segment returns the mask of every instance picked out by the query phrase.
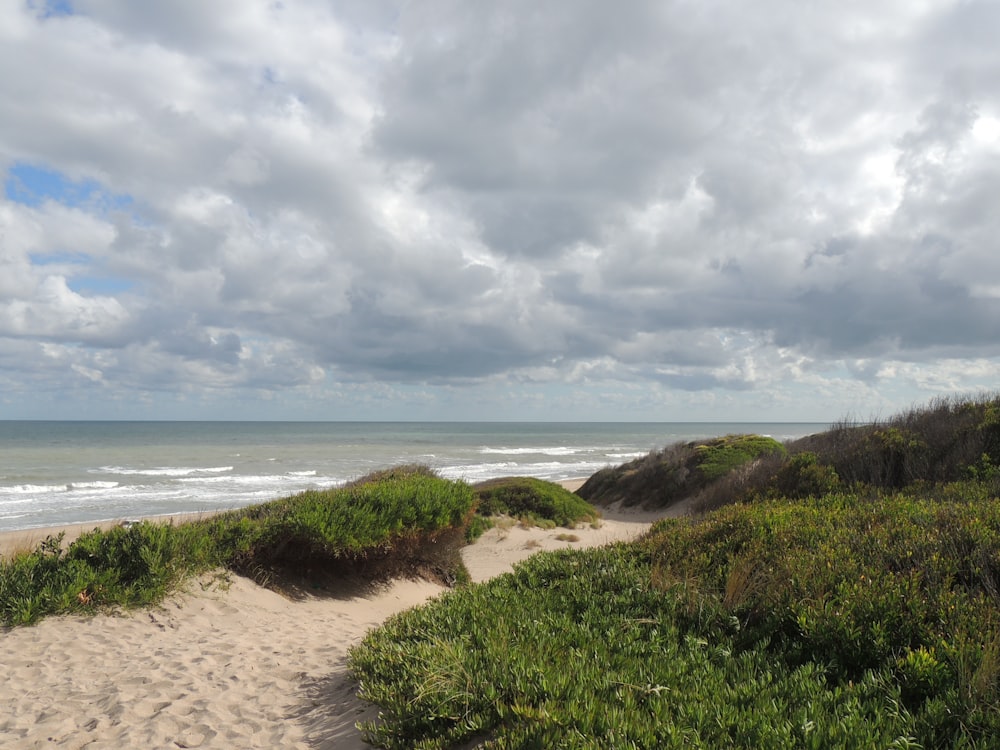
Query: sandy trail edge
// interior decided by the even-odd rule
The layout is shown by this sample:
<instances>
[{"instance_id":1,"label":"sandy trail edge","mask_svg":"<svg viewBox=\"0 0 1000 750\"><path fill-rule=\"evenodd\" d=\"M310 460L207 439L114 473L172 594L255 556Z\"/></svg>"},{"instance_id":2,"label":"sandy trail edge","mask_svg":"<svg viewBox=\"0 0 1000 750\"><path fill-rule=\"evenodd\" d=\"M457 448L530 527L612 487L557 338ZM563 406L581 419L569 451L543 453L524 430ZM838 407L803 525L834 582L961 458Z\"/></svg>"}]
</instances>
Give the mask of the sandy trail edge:
<instances>
[{"instance_id":1,"label":"sandy trail edge","mask_svg":"<svg viewBox=\"0 0 1000 750\"><path fill-rule=\"evenodd\" d=\"M357 699L346 666L347 649L392 614L424 602L444 589L427 581L399 581L363 595L290 601L237 576L226 582L206 576L157 608L120 616L49 618L32 627L0 632L0 662L7 678L0 684L0 704L9 708L0 715L0 747L121 748L309 748L359 750L366 747L354 723L376 716L377 709ZM510 570L513 564L540 550L589 547L637 537L662 515L610 509L598 528L560 529L493 529L462 553L474 580L483 580ZM675 507L669 515L679 515L687 509Z\"/></svg>"}]
</instances>

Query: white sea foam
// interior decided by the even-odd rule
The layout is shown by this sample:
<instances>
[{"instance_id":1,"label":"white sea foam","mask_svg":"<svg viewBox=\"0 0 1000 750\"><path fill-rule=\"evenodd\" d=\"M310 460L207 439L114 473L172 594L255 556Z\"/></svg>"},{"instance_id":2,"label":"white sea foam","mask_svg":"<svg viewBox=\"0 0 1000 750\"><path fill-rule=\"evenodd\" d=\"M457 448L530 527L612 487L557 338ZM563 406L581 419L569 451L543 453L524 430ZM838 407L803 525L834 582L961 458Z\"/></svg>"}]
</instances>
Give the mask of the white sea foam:
<instances>
[{"instance_id":1,"label":"white sea foam","mask_svg":"<svg viewBox=\"0 0 1000 750\"><path fill-rule=\"evenodd\" d=\"M530 455L535 454L557 456L569 456L588 452L595 449L583 447L576 448L561 446L543 446L541 447L501 447L497 448L489 447L484 447L479 449L479 453L485 455L495 454L500 455Z\"/></svg>"},{"instance_id":2,"label":"white sea foam","mask_svg":"<svg viewBox=\"0 0 1000 750\"><path fill-rule=\"evenodd\" d=\"M206 467L159 467L138 469L114 466L106 466L100 468L101 472L126 476L176 477L181 477L204 474L215 474L233 471L234 466Z\"/></svg>"},{"instance_id":3,"label":"white sea foam","mask_svg":"<svg viewBox=\"0 0 1000 750\"><path fill-rule=\"evenodd\" d=\"M554 481L587 476L607 465L606 461L545 462L524 463L520 462L504 462L462 465L446 467L439 470L442 476L451 479L460 479L473 483L497 477L518 476L532 476Z\"/></svg>"},{"instance_id":4,"label":"white sea foam","mask_svg":"<svg viewBox=\"0 0 1000 750\"><path fill-rule=\"evenodd\" d=\"M178 481L187 485L194 484L217 485L223 484L244 485L250 485L267 484L272 485L289 483L290 479L287 475L228 475L224 476L178 477Z\"/></svg>"},{"instance_id":5,"label":"white sea foam","mask_svg":"<svg viewBox=\"0 0 1000 750\"><path fill-rule=\"evenodd\" d=\"M109 481L94 481L92 482L75 482L69 483L65 488L71 491L76 490L93 490L112 489L119 486L119 482Z\"/></svg>"},{"instance_id":6,"label":"white sea foam","mask_svg":"<svg viewBox=\"0 0 1000 750\"><path fill-rule=\"evenodd\" d=\"M0 492L13 495L24 494L34 495L47 493L62 492L66 491L67 485L45 485L21 484L2 488Z\"/></svg>"}]
</instances>

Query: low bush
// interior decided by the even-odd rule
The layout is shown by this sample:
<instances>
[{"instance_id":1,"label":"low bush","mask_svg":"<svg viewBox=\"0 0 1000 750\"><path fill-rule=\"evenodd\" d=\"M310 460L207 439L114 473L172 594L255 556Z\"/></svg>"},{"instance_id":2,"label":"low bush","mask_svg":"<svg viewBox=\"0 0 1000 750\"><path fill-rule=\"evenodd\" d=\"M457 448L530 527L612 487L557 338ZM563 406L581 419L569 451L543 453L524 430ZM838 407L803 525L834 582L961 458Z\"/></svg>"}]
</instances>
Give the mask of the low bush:
<instances>
[{"instance_id":1,"label":"low bush","mask_svg":"<svg viewBox=\"0 0 1000 750\"><path fill-rule=\"evenodd\" d=\"M61 537L49 538L35 550L0 562L0 625L28 624L49 613L83 611L111 605L130 607L154 603L189 575L222 565L266 583L276 577L321 571L332 576L362 570L368 578L404 574L431 574L450 584L467 578L458 552L473 511L474 496L467 484L441 479L423 468L401 467L340 489L312 491L182 525L143 523L85 534L64 550Z\"/></svg>"},{"instance_id":2,"label":"low bush","mask_svg":"<svg viewBox=\"0 0 1000 750\"><path fill-rule=\"evenodd\" d=\"M475 485L473 489L477 499L477 513L484 517L507 515L538 525L552 524L571 528L582 522L591 522L597 520L600 514L594 507L580 497L558 484L534 478L524 477L513 477L493 480Z\"/></svg>"},{"instance_id":3,"label":"low bush","mask_svg":"<svg viewBox=\"0 0 1000 750\"><path fill-rule=\"evenodd\" d=\"M816 454L808 451L791 456L774 475L768 489L776 496L791 499L801 499L807 497L819 497L836 491L841 485L840 479L834 467L820 463Z\"/></svg>"},{"instance_id":4,"label":"low bush","mask_svg":"<svg viewBox=\"0 0 1000 750\"><path fill-rule=\"evenodd\" d=\"M735 471L771 457L781 458L785 455L785 446L771 438L758 435L731 435L707 440L675 444L617 467L609 467L594 474L576 493L595 505L604 506L620 503L626 506L641 505L647 508L663 508L705 492L720 479L734 476Z\"/></svg>"},{"instance_id":5,"label":"low bush","mask_svg":"<svg viewBox=\"0 0 1000 750\"><path fill-rule=\"evenodd\" d=\"M34 552L20 554L9 560L0 561L0 624L10 626L30 623L47 614L94 610L98 607L114 605L126 607L142 606L156 602L170 589L190 574L218 565L223 561L203 529L193 524L178 527L151 523L141 523L85 534L64 550L62 546L62 535L47 538Z\"/></svg>"}]
</instances>

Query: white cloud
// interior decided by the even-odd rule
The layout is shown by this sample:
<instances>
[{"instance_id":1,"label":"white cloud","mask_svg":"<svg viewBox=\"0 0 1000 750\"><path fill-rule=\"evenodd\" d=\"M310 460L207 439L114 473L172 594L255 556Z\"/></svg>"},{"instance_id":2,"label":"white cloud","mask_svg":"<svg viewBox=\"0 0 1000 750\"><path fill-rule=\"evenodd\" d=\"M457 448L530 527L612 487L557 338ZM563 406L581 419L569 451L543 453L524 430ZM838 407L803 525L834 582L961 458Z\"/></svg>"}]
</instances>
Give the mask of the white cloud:
<instances>
[{"instance_id":1,"label":"white cloud","mask_svg":"<svg viewBox=\"0 0 1000 750\"><path fill-rule=\"evenodd\" d=\"M573 408L572 417L627 418L821 418L904 405L942 390L993 387L1000 354L1000 217L999 12L988 1L899 3L632 4L503 2L485 8L457 2L182 2L158 8L119 0L76 0L72 14L43 18L27 4L0 5L0 66L18 73L0 78L0 169L8 178L37 167L38 184L10 185L0 204L0 376L7 392L39 395L39 417L64 408L68 394L89 394L112 412L131 397L153 416L194 403L202 412L232 415L242 401L273 416L531 417ZM69 200L45 180L60 180L84 196Z\"/></svg>"}]
</instances>

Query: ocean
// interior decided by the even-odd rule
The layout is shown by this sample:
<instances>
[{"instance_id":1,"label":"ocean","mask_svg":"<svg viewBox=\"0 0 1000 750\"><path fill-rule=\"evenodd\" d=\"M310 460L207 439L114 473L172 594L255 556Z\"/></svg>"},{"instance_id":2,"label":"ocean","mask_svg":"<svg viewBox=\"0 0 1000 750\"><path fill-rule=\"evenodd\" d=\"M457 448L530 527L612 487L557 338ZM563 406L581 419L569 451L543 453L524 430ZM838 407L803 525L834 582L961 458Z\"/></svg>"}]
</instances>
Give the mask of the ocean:
<instances>
[{"instance_id":1,"label":"ocean","mask_svg":"<svg viewBox=\"0 0 1000 750\"><path fill-rule=\"evenodd\" d=\"M308 489L337 486L375 470L406 463L427 464L445 477L474 482L501 476L532 476L554 481L587 477L603 467L620 464L672 443L736 433L767 434L783 442L827 429L830 425L815 423L626 423L402 422L172 422L0 421L0 531L234 508L289 495Z\"/></svg>"}]
</instances>

